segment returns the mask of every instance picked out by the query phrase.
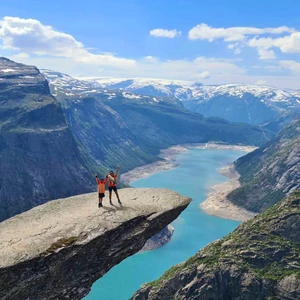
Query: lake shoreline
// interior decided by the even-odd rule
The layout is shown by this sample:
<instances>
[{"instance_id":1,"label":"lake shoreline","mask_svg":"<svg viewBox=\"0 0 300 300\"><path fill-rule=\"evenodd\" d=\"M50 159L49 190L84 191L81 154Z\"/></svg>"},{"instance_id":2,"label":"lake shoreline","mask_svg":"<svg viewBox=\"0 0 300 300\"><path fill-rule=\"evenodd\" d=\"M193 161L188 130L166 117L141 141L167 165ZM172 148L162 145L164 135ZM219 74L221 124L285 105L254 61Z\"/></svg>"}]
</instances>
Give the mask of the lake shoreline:
<instances>
[{"instance_id":1,"label":"lake shoreline","mask_svg":"<svg viewBox=\"0 0 300 300\"><path fill-rule=\"evenodd\" d=\"M200 208L207 214L216 216L227 219L239 221L245 221L254 217L256 214L234 204L225 198L231 191L239 187L239 174L234 168L233 164L232 164L219 170L222 175L226 176L229 180L211 187L205 200L200 204ZM203 143L185 144L177 145L161 150L158 156L161 160L153 163L144 165L136 168L121 175L121 179L125 184L130 185L131 182L139 179L148 177L155 173L174 168L179 165L175 163L175 156L182 152L188 151L189 148L231 150L239 150L247 152L250 152L258 148L253 146L237 145L209 142L211 143Z\"/></svg>"},{"instance_id":2,"label":"lake shoreline","mask_svg":"<svg viewBox=\"0 0 300 300\"><path fill-rule=\"evenodd\" d=\"M231 202L227 199L227 195L232 191L240 186L239 178L240 176L236 170L233 164L230 164L218 170L220 174L228 177L228 181L215 185L211 187L206 199L198 206L207 214L217 216L226 219L234 220L243 222L253 218L257 214L247 210L242 207L236 205Z\"/></svg>"},{"instance_id":3,"label":"lake shoreline","mask_svg":"<svg viewBox=\"0 0 300 300\"><path fill-rule=\"evenodd\" d=\"M174 168L178 166L175 162L175 156L182 152L188 151L188 148L208 149L233 150L239 150L247 152L250 152L256 149L257 147L252 146L236 145L226 144L210 142L211 143L203 143L183 144L172 146L168 148L161 150L158 156L161 160L153 163L144 165L133 169L123 174L121 174L120 178L122 182L128 185L133 181L144 178L148 177L153 174L161 171L168 170Z\"/></svg>"}]
</instances>

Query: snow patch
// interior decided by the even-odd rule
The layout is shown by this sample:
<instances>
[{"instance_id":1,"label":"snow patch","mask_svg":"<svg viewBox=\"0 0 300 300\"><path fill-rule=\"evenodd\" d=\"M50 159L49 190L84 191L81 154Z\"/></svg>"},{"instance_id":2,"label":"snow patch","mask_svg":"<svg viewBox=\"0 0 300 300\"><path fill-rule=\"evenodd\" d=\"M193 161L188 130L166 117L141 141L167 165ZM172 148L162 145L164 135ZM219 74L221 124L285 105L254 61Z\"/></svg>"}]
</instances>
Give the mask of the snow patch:
<instances>
[{"instance_id":1,"label":"snow patch","mask_svg":"<svg viewBox=\"0 0 300 300\"><path fill-rule=\"evenodd\" d=\"M16 72L16 70L12 69L2 69L1 71L6 73L9 72Z\"/></svg>"},{"instance_id":2,"label":"snow patch","mask_svg":"<svg viewBox=\"0 0 300 300\"><path fill-rule=\"evenodd\" d=\"M122 92L123 97L130 99L141 99L141 96L139 95L131 94L125 93L127 92Z\"/></svg>"}]
</instances>

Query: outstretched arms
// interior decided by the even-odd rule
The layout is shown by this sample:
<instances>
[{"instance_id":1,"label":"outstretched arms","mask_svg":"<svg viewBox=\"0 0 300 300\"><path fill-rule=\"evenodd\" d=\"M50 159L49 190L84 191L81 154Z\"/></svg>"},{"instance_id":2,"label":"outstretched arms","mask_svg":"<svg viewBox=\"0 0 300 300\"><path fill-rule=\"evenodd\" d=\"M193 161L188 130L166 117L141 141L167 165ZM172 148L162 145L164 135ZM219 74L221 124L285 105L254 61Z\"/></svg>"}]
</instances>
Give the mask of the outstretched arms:
<instances>
[{"instance_id":1,"label":"outstretched arms","mask_svg":"<svg viewBox=\"0 0 300 300\"><path fill-rule=\"evenodd\" d=\"M120 165L117 165L117 167L115 175L118 176L118 172L119 172Z\"/></svg>"},{"instance_id":2,"label":"outstretched arms","mask_svg":"<svg viewBox=\"0 0 300 300\"><path fill-rule=\"evenodd\" d=\"M96 183L98 184L100 180L99 181L98 177L96 172L95 175Z\"/></svg>"}]
</instances>

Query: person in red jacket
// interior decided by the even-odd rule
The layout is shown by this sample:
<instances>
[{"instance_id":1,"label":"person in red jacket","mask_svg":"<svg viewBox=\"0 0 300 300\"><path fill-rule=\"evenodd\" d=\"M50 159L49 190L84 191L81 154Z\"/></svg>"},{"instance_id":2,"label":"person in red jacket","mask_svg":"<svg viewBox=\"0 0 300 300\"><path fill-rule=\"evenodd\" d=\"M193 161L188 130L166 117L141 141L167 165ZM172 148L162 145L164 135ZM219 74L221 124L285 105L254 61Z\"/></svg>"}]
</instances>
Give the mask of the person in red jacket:
<instances>
[{"instance_id":1,"label":"person in red jacket","mask_svg":"<svg viewBox=\"0 0 300 300\"><path fill-rule=\"evenodd\" d=\"M122 204L120 200L116 185L116 180L119 170L120 166L118 164L117 169L115 174L113 171L110 171L109 175L106 176L107 180L108 178L108 182L109 196L110 204L113 205L112 200L112 191L114 191L118 200L118 203L121 204Z\"/></svg>"},{"instance_id":2,"label":"person in red jacket","mask_svg":"<svg viewBox=\"0 0 300 300\"><path fill-rule=\"evenodd\" d=\"M108 179L107 177L104 181L104 179L99 179L97 175L98 174L95 174L97 186L98 186L98 192L99 200L98 207L102 207L103 206L102 201L103 201L103 197L105 197L105 184L107 183Z\"/></svg>"}]
</instances>

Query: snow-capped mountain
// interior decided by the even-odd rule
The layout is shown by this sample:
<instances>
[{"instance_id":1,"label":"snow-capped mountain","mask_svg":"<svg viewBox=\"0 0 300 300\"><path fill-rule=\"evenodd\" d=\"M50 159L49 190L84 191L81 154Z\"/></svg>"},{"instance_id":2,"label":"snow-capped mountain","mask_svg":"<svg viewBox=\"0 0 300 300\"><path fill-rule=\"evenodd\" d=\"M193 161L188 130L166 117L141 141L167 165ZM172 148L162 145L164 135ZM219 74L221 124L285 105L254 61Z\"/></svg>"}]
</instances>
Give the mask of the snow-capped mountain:
<instances>
[{"instance_id":1,"label":"snow-capped mountain","mask_svg":"<svg viewBox=\"0 0 300 300\"><path fill-rule=\"evenodd\" d=\"M284 90L272 87L255 85L229 84L224 85L206 86L199 86L193 89L193 99L183 100L183 103L187 108L200 113L206 116L218 116L232 121L245 122L252 124L260 124L272 118L276 115L285 111L300 110L300 93L296 91L292 91Z\"/></svg>"},{"instance_id":2,"label":"snow-capped mountain","mask_svg":"<svg viewBox=\"0 0 300 300\"><path fill-rule=\"evenodd\" d=\"M200 83L194 83L181 81L177 81L153 79L126 79L90 78L89 81L97 82L102 88L111 89L120 89L124 91L140 94L154 96L172 97L181 101L190 110L201 113L205 116L215 116L222 117L231 121L245 122L253 124L259 124L268 120L280 112L300 109L300 91L285 90L267 86L257 85L234 84L214 85L203 85Z\"/></svg>"},{"instance_id":3,"label":"snow-capped mountain","mask_svg":"<svg viewBox=\"0 0 300 300\"><path fill-rule=\"evenodd\" d=\"M71 99L73 98L77 101L82 98L90 96L95 96L103 100L116 101L121 99L130 102L135 102L149 104L156 104L160 102L168 103L178 105L182 105L180 101L173 97L165 97L161 95L149 95L141 93L134 93L118 87L110 86L106 89L104 84L100 84L95 80L84 80L76 79L66 74L45 69L42 69L41 72L50 84L51 91L53 96L63 96ZM110 81L110 83L114 81Z\"/></svg>"},{"instance_id":4,"label":"snow-capped mountain","mask_svg":"<svg viewBox=\"0 0 300 300\"><path fill-rule=\"evenodd\" d=\"M178 81L154 79L95 78L81 78L76 79L68 75L48 70L40 70L51 84L52 94L55 96L62 92L65 96L81 98L97 94L106 99L113 100L123 97L133 102L148 103L154 104L161 101L179 104L179 100L188 109L208 117L212 116L225 118L230 121L254 124L261 124L271 119L278 114L287 111L300 111L300 91L285 90L267 86L257 85L234 84L212 85L206 85L184 81Z\"/></svg>"},{"instance_id":5,"label":"snow-capped mountain","mask_svg":"<svg viewBox=\"0 0 300 300\"><path fill-rule=\"evenodd\" d=\"M141 78L135 79L113 78L81 78L90 82L97 82L102 88L111 89L119 89L138 94L153 96L173 97L179 100L186 99L191 99L193 98L191 86L194 82L175 80L155 79Z\"/></svg>"},{"instance_id":6,"label":"snow-capped mountain","mask_svg":"<svg viewBox=\"0 0 300 300\"><path fill-rule=\"evenodd\" d=\"M66 74L45 69L41 69L40 71L53 87L52 95L57 96L58 93L63 91L67 96L72 96L76 94L88 95L93 93L103 91L102 86L95 81L85 81L76 79Z\"/></svg>"}]
</instances>

